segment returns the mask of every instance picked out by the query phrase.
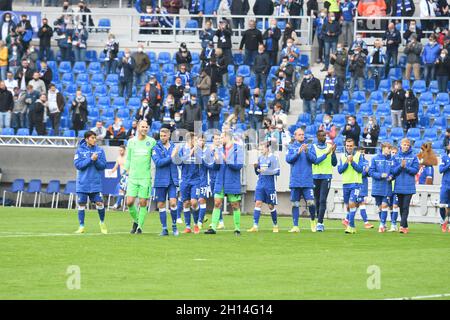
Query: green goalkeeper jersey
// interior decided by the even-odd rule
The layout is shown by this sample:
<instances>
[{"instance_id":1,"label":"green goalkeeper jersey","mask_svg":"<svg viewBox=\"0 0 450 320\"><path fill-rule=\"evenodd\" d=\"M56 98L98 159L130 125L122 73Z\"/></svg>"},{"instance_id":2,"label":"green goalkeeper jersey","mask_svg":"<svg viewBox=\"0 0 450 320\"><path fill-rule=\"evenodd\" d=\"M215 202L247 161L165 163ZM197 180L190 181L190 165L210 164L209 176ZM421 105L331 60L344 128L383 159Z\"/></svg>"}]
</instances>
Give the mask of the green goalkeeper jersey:
<instances>
[{"instance_id":1,"label":"green goalkeeper jersey","mask_svg":"<svg viewBox=\"0 0 450 320\"><path fill-rule=\"evenodd\" d=\"M128 173L128 180L151 180L151 157L153 148L156 144L156 140L152 138L147 136L144 140L139 140L137 136L128 141L127 148L127 154L125 164L125 169Z\"/></svg>"}]
</instances>

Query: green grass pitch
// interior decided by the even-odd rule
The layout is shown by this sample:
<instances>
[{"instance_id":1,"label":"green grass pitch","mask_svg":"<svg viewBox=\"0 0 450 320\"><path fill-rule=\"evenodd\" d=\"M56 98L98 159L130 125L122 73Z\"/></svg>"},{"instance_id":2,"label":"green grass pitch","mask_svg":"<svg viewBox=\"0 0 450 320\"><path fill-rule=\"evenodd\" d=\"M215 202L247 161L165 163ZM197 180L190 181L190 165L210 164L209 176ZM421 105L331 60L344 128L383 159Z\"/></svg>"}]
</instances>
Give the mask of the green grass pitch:
<instances>
[{"instance_id":1,"label":"green grass pitch","mask_svg":"<svg viewBox=\"0 0 450 320\"><path fill-rule=\"evenodd\" d=\"M232 217L225 216L226 230L215 235L192 234L159 238L160 226L158 214L152 212L147 219L143 235L129 235L131 223L127 212L107 212L108 235L100 234L96 211L88 211L86 219L86 235L74 235L77 225L76 211L26 208L2 208L0 228L0 299L377 299L424 296L450 293L447 272L450 261L450 233L442 233L438 225L424 224L410 224L410 234L389 233L379 234L376 229L363 230L361 222L357 222L358 234L345 235L340 221L325 221L327 229L325 233L311 233L307 219L301 219L301 234L291 234L286 231L291 225L291 218L279 218L280 234L271 233L271 220L268 215L261 218L260 232L253 235L244 231L252 225L252 216L242 216L242 234L239 238L232 234ZM80 288L71 290L67 288L68 266L80 267ZM370 272L370 265L379 268L380 289L368 289L368 284L377 276Z\"/></svg>"}]
</instances>

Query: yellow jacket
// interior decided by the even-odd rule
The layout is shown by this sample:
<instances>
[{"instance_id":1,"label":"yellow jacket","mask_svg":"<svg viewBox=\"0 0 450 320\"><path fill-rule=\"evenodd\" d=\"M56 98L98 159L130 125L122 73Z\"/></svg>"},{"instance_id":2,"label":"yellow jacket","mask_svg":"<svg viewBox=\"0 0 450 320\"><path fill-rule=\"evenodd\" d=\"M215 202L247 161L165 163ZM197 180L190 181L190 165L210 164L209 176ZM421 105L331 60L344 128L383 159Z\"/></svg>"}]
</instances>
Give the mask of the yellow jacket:
<instances>
[{"instance_id":1,"label":"yellow jacket","mask_svg":"<svg viewBox=\"0 0 450 320\"><path fill-rule=\"evenodd\" d=\"M0 67L8 66L8 49L7 47L3 47L3 49L0 49Z\"/></svg>"}]
</instances>

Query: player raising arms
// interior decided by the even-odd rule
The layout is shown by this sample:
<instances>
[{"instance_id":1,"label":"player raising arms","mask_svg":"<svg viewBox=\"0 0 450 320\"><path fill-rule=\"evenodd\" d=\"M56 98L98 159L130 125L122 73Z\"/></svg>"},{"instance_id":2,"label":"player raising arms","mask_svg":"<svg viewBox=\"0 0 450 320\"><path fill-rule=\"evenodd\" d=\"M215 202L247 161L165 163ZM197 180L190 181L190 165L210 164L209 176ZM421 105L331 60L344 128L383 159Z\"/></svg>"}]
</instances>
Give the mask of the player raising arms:
<instances>
[{"instance_id":1,"label":"player raising arms","mask_svg":"<svg viewBox=\"0 0 450 320\"><path fill-rule=\"evenodd\" d=\"M186 227L183 233L191 233L191 208L193 209L194 225L194 233L198 234L199 232L198 224L199 212L198 198L199 192L198 187L200 183L200 178L199 161L197 151L197 141L193 132L188 132L186 135L186 142L182 147L176 146L172 153L172 160L174 164L181 166L181 178L180 187L181 199L183 203L183 209Z\"/></svg>"},{"instance_id":2,"label":"player raising arms","mask_svg":"<svg viewBox=\"0 0 450 320\"><path fill-rule=\"evenodd\" d=\"M441 185L440 196L441 224L441 228L442 232L446 232L447 227L450 213L450 164L449 149L447 149L447 154L444 155L441 160L441 164L439 166L439 173L443 174ZM447 231L450 232L450 226Z\"/></svg>"},{"instance_id":3,"label":"player raising arms","mask_svg":"<svg viewBox=\"0 0 450 320\"><path fill-rule=\"evenodd\" d=\"M342 155L338 165L338 172L342 175L343 187L344 203L347 209L348 215L348 225L345 230L345 233L353 234L356 233L355 222L355 216L358 205L360 201L360 193L362 181L363 163L363 159L358 151L355 152L355 143L353 139L347 138L345 142L345 153Z\"/></svg>"},{"instance_id":4,"label":"player raising arms","mask_svg":"<svg viewBox=\"0 0 450 320\"><path fill-rule=\"evenodd\" d=\"M216 234L217 225L219 220L224 197L226 196L233 210L234 229L234 234L238 236L240 235L240 220L241 214L240 210L241 192L241 170L243 166L244 155L242 147L235 143L234 142L231 132L222 133L222 140L223 146L216 149L213 156L215 164L219 166L216 176L214 188L214 208L212 216L212 227L206 231L205 234Z\"/></svg>"},{"instance_id":5,"label":"player raising arms","mask_svg":"<svg viewBox=\"0 0 450 320\"><path fill-rule=\"evenodd\" d=\"M147 213L147 206L151 188L151 161L152 151L157 142L155 140L147 135L149 128L148 124L146 120L141 120L138 124L137 136L134 137L128 141L127 150L127 154L125 164L125 169L128 173L127 200L127 204L133 223L131 234L141 234ZM139 198L139 214L136 208L135 203L136 198Z\"/></svg>"},{"instance_id":6,"label":"player raising arms","mask_svg":"<svg viewBox=\"0 0 450 320\"><path fill-rule=\"evenodd\" d=\"M169 235L167 227L166 199L169 200L170 213L172 221L172 229L174 237L179 235L176 224L177 216L177 198L178 176L178 170L176 165L172 162L172 158L171 156L175 146L170 140L170 130L166 128L160 128L160 140L158 141L153 149L152 156L156 168L155 172L154 191L154 199L156 202L158 207L162 229L161 236L165 236Z\"/></svg>"},{"instance_id":7,"label":"player raising arms","mask_svg":"<svg viewBox=\"0 0 450 320\"><path fill-rule=\"evenodd\" d=\"M260 155L258 159L258 163L255 164L255 173L259 176L256 187L255 192L254 222L253 227L246 231L251 232L257 232L261 211L262 204L264 203L268 204L271 214L273 225L273 232L278 234L279 230L277 220L277 213L275 207L277 204L277 196L275 186L275 176L280 175L280 166L278 158L270 152L270 146L268 142L262 142L259 147Z\"/></svg>"},{"instance_id":8,"label":"player raising arms","mask_svg":"<svg viewBox=\"0 0 450 320\"><path fill-rule=\"evenodd\" d=\"M75 232L80 234L85 232L84 222L85 216L85 210L88 198L89 198L91 202L96 204L100 220L100 229L103 234L107 234L106 224L104 223L105 215L105 211L104 204L101 192L102 190L102 179L106 165L106 158L103 149L96 145L96 134L92 131L87 131L84 135L84 139L81 141L74 157L74 164L77 170L76 187L78 209L79 229Z\"/></svg>"},{"instance_id":9,"label":"player raising arms","mask_svg":"<svg viewBox=\"0 0 450 320\"><path fill-rule=\"evenodd\" d=\"M313 189L314 187L312 171L312 164L316 162L317 158L316 157L314 147L309 147L305 140L304 131L299 127L294 133L294 137L295 141L289 145L286 157L286 162L290 164L291 168L290 173L290 181L289 186L291 190L291 195L293 223L293 228L288 232L300 232L298 225L300 213L300 202L302 196L304 198L309 209L310 215L310 224L312 232L316 232L315 209L314 193Z\"/></svg>"},{"instance_id":10,"label":"player raising arms","mask_svg":"<svg viewBox=\"0 0 450 320\"><path fill-rule=\"evenodd\" d=\"M381 153L380 153L372 158L369 173L372 178L372 195L375 199L375 203L379 210L380 221L379 232L382 233L386 231L386 222L388 209L392 202L391 195L392 197L392 175L391 170L392 166L391 153L391 146L388 142L381 145Z\"/></svg>"}]
</instances>

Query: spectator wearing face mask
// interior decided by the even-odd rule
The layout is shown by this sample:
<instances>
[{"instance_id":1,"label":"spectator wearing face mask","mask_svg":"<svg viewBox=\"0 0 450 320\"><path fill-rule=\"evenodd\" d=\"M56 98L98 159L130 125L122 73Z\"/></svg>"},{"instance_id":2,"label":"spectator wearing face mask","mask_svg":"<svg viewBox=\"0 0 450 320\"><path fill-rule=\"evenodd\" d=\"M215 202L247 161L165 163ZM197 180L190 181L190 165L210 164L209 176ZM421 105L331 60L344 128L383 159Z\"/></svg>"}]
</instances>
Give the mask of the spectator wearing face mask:
<instances>
[{"instance_id":1,"label":"spectator wearing face mask","mask_svg":"<svg viewBox=\"0 0 450 320\"><path fill-rule=\"evenodd\" d=\"M337 134L336 131L336 127L332 121L332 117L330 115L326 114L325 114L323 118L323 122L321 123L319 127L319 131L321 130L325 132L326 136L326 143L328 143L333 144L335 138Z\"/></svg>"},{"instance_id":2,"label":"spectator wearing face mask","mask_svg":"<svg viewBox=\"0 0 450 320\"><path fill-rule=\"evenodd\" d=\"M72 40L72 45L75 57L75 61L86 61L87 42L89 35L87 30L82 22L78 22L76 29L74 29Z\"/></svg>"},{"instance_id":3,"label":"spectator wearing face mask","mask_svg":"<svg viewBox=\"0 0 450 320\"><path fill-rule=\"evenodd\" d=\"M180 12L180 10L183 6L183 4L181 0L163 0L162 3L163 7L165 7L166 8L168 13L171 14L179 14Z\"/></svg>"},{"instance_id":4,"label":"spectator wearing face mask","mask_svg":"<svg viewBox=\"0 0 450 320\"><path fill-rule=\"evenodd\" d=\"M436 42L436 38L433 33L429 38L429 42L425 45L421 55L424 66L424 79L426 82L426 86L428 87L431 81L435 79L435 65L437 60L438 60L441 49L440 45Z\"/></svg>"},{"instance_id":5,"label":"spectator wearing face mask","mask_svg":"<svg viewBox=\"0 0 450 320\"><path fill-rule=\"evenodd\" d=\"M25 104L25 100L26 94L24 91L20 91L18 87L16 87L13 96L14 106L12 110L11 127L15 129L15 134L17 134L18 129L21 128L25 127L25 118L27 109L27 105Z\"/></svg>"},{"instance_id":6,"label":"spectator wearing face mask","mask_svg":"<svg viewBox=\"0 0 450 320\"><path fill-rule=\"evenodd\" d=\"M405 97L405 91L402 87L402 80L396 81L393 85L392 89L388 95L387 99L392 100L391 107L392 127L401 127L402 125L401 120L404 107Z\"/></svg>"},{"instance_id":7,"label":"spectator wearing face mask","mask_svg":"<svg viewBox=\"0 0 450 320\"><path fill-rule=\"evenodd\" d=\"M139 123L135 120L133 120L130 128L127 132L126 139L128 140L135 137L137 134L137 123Z\"/></svg>"},{"instance_id":8,"label":"spectator wearing face mask","mask_svg":"<svg viewBox=\"0 0 450 320\"><path fill-rule=\"evenodd\" d=\"M304 76L300 86L300 90L299 95L303 102L303 113L311 113L311 124L313 124L315 120L316 116L317 106L317 101L321 94L321 84L319 79L315 78L310 70L306 70L304 73Z\"/></svg>"},{"instance_id":9,"label":"spectator wearing face mask","mask_svg":"<svg viewBox=\"0 0 450 320\"><path fill-rule=\"evenodd\" d=\"M243 83L243 77L237 75L235 84L230 90L230 104L234 109L234 115L240 119L241 123L244 123L245 119L245 110L249 105L250 94L250 90L248 86Z\"/></svg>"},{"instance_id":10,"label":"spectator wearing face mask","mask_svg":"<svg viewBox=\"0 0 450 320\"><path fill-rule=\"evenodd\" d=\"M274 79L274 85L273 83L272 93L278 94L278 93L282 95L283 98L286 102L286 107L285 112L289 114L290 106L290 99L293 98L293 88L292 83L288 80L286 78L286 74L285 76L284 72L280 71L278 74L278 78Z\"/></svg>"},{"instance_id":11,"label":"spectator wearing face mask","mask_svg":"<svg viewBox=\"0 0 450 320\"><path fill-rule=\"evenodd\" d=\"M397 67L398 49L401 42L400 32L395 28L395 24L391 22L388 26L388 29L383 36L383 40L385 40L386 46L386 52L385 71L385 75L389 74L391 60L395 69Z\"/></svg>"},{"instance_id":12,"label":"spectator wearing face mask","mask_svg":"<svg viewBox=\"0 0 450 320\"><path fill-rule=\"evenodd\" d=\"M204 69L202 70L196 81L197 92L199 93L200 97L200 105L204 111L206 109L211 92L211 79Z\"/></svg>"},{"instance_id":13,"label":"spectator wearing face mask","mask_svg":"<svg viewBox=\"0 0 450 320\"><path fill-rule=\"evenodd\" d=\"M282 49L281 54L282 57L287 57L289 62L295 65L296 62L300 55L300 49L295 46L294 44L294 40L291 38L290 38L287 40L286 47Z\"/></svg>"},{"instance_id":14,"label":"spectator wearing face mask","mask_svg":"<svg viewBox=\"0 0 450 320\"><path fill-rule=\"evenodd\" d=\"M179 105L181 99L184 94L185 87L182 83L182 81L180 77L176 77L175 79L175 83L169 87L168 93L172 95L174 99L175 104L178 105Z\"/></svg>"},{"instance_id":15,"label":"spectator wearing face mask","mask_svg":"<svg viewBox=\"0 0 450 320\"><path fill-rule=\"evenodd\" d=\"M414 15L415 9L415 5L413 0L395 0L391 1L391 3L392 8L391 9L391 15L394 17L410 17Z\"/></svg>"},{"instance_id":16,"label":"spectator wearing face mask","mask_svg":"<svg viewBox=\"0 0 450 320\"><path fill-rule=\"evenodd\" d=\"M166 98L166 99L161 107L161 121L165 124L169 124L174 121L179 122L181 118L178 112L178 119L175 119L175 114L177 110L174 97L173 95L169 93Z\"/></svg>"},{"instance_id":17,"label":"spectator wearing face mask","mask_svg":"<svg viewBox=\"0 0 450 320\"><path fill-rule=\"evenodd\" d=\"M147 81L146 71L150 68L151 64L150 60L148 56L144 51L144 46L141 42L138 45L137 52L132 53L132 56L135 62L134 75L134 80L136 87L136 92L140 91L141 86L145 85Z\"/></svg>"},{"instance_id":18,"label":"spectator wearing face mask","mask_svg":"<svg viewBox=\"0 0 450 320\"><path fill-rule=\"evenodd\" d=\"M423 18L432 18L436 16L436 13L437 9L435 1L431 0L420 0L420 17ZM435 23L436 22L431 19L429 20L421 20L421 24L424 31L428 31L432 30Z\"/></svg>"},{"instance_id":19,"label":"spectator wearing face mask","mask_svg":"<svg viewBox=\"0 0 450 320\"><path fill-rule=\"evenodd\" d=\"M83 13L82 15L77 17L79 21L77 22L82 22L84 26L89 27L87 28L90 32L95 26L92 16L89 14L87 13L91 13L91 11L87 6L87 4L83 1L79 1L78 3L79 13ZM79 18L80 16L81 18L81 19Z\"/></svg>"},{"instance_id":20,"label":"spectator wearing face mask","mask_svg":"<svg viewBox=\"0 0 450 320\"><path fill-rule=\"evenodd\" d=\"M188 72L190 69L190 65L192 61L192 58L191 53L187 48L186 43L182 42L184 43L181 43L180 47L177 53L176 54L176 61L178 65L180 65L184 64Z\"/></svg>"},{"instance_id":21,"label":"spectator wearing face mask","mask_svg":"<svg viewBox=\"0 0 450 320\"><path fill-rule=\"evenodd\" d=\"M338 43L337 46L336 53L330 53L329 58L330 56L330 64L332 64L334 68L334 74L338 80L337 82L336 91L339 96L342 94L346 81L346 72L348 64L348 51L344 48L342 43Z\"/></svg>"},{"instance_id":22,"label":"spectator wearing face mask","mask_svg":"<svg viewBox=\"0 0 450 320\"><path fill-rule=\"evenodd\" d=\"M39 92L33 90L33 87L29 84L26 88L25 105L26 103L27 108L25 116L25 127L30 127L31 120L31 116L34 111L35 103L37 99L38 99L40 95ZM30 134L32 133L32 129L31 128Z\"/></svg>"},{"instance_id":23,"label":"spectator wearing face mask","mask_svg":"<svg viewBox=\"0 0 450 320\"><path fill-rule=\"evenodd\" d=\"M210 88L211 93L216 93L217 89L220 85L222 81L222 76L221 71L222 73L223 69L220 69L218 65L217 66L216 57L212 57L209 63L205 66L204 70L206 74L210 77L211 81L211 90Z\"/></svg>"},{"instance_id":24,"label":"spectator wearing face mask","mask_svg":"<svg viewBox=\"0 0 450 320\"><path fill-rule=\"evenodd\" d=\"M21 65L17 70L17 71L15 75L15 79L17 79L19 87L22 90L26 90L26 87L29 82L33 79L34 69L30 68L27 60L26 59L22 59Z\"/></svg>"},{"instance_id":25,"label":"spectator wearing face mask","mask_svg":"<svg viewBox=\"0 0 450 320\"><path fill-rule=\"evenodd\" d=\"M423 38L423 34L422 29L418 27L415 20L412 20L409 22L408 29L404 31L403 38L406 42L407 45L411 39L410 38L412 34L415 34L416 36L416 41L420 43L421 39Z\"/></svg>"},{"instance_id":26,"label":"spectator wearing face mask","mask_svg":"<svg viewBox=\"0 0 450 320\"><path fill-rule=\"evenodd\" d=\"M362 51L362 47L356 47L354 54L350 58L349 70L351 73L350 90L349 88L350 97L352 97L354 92L356 82L358 82L358 90L364 90L365 71L366 67L366 55Z\"/></svg>"},{"instance_id":27,"label":"spectator wearing face mask","mask_svg":"<svg viewBox=\"0 0 450 320\"><path fill-rule=\"evenodd\" d=\"M281 107L283 111L287 110L287 102L284 98L282 93L280 92L279 92L275 94L275 97L270 104L270 109L273 111L275 109L275 105L280 104Z\"/></svg>"},{"instance_id":28,"label":"spectator wearing face mask","mask_svg":"<svg viewBox=\"0 0 450 320\"><path fill-rule=\"evenodd\" d=\"M217 48L220 48L222 53L223 53L224 61L225 65L228 66L229 64L233 64L233 59L231 50L232 46L231 38L232 34L232 31L227 20L223 19L224 20L220 21L219 26L215 33L215 35L218 39L217 44ZM218 50L216 50L216 53L219 58ZM219 64L219 59L218 62Z\"/></svg>"},{"instance_id":29,"label":"spectator wearing face mask","mask_svg":"<svg viewBox=\"0 0 450 320\"><path fill-rule=\"evenodd\" d=\"M38 36L40 40L39 45L39 59L41 60L45 59L47 61L51 59L51 39L53 35L53 29L52 27L48 25L48 21L45 17L43 20L42 18L42 25L39 29L38 32Z\"/></svg>"},{"instance_id":30,"label":"spectator wearing face mask","mask_svg":"<svg viewBox=\"0 0 450 320\"><path fill-rule=\"evenodd\" d=\"M214 43L213 41L214 37L214 31L212 28L212 23L209 19L205 21L204 25L204 29L199 32L199 37L201 41L201 43L202 49L206 49L209 46L210 42L213 42L213 44L212 46L214 49Z\"/></svg>"},{"instance_id":31,"label":"spectator wearing face mask","mask_svg":"<svg viewBox=\"0 0 450 320\"><path fill-rule=\"evenodd\" d=\"M404 107L402 111L403 125L403 127L407 130L410 128L414 128L418 125L418 120L419 102L417 98L412 90L407 90L405 93Z\"/></svg>"},{"instance_id":32,"label":"spectator wearing face mask","mask_svg":"<svg viewBox=\"0 0 450 320\"><path fill-rule=\"evenodd\" d=\"M207 120L208 125L208 129L219 129L219 122L221 110L223 106L223 102L217 98L217 94L216 93L212 93L209 98L206 108Z\"/></svg>"},{"instance_id":33,"label":"spectator wearing face mask","mask_svg":"<svg viewBox=\"0 0 450 320\"><path fill-rule=\"evenodd\" d=\"M354 142L355 140L355 145L357 146L359 145L360 135L361 129L356 120L355 116L352 115L348 117L347 122L342 133L346 140L351 138Z\"/></svg>"},{"instance_id":34,"label":"spectator wearing face mask","mask_svg":"<svg viewBox=\"0 0 450 320\"><path fill-rule=\"evenodd\" d=\"M180 110L181 120L184 129L190 132L193 132L195 128L195 123L197 123L197 127L201 129L202 123L202 112L201 108L198 104L196 95L190 95L190 101L186 101L182 106L182 109Z\"/></svg>"},{"instance_id":35,"label":"spectator wearing face mask","mask_svg":"<svg viewBox=\"0 0 450 320\"><path fill-rule=\"evenodd\" d=\"M78 136L78 132L84 129L88 119L88 114L87 101L85 96L83 96L81 90L77 90L76 95L72 102L71 106L72 120L72 127L75 132L75 135Z\"/></svg>"},{"instance_id":36,"label":"spectator wearing face mask","mask_svg":"<svg viewBox=\"0 0 450 320\"><path fill-rule=\"evenodd\" d=\"M322 30L323 25L327 18L326 16L327 14L326 9L322 9L319 16L314 19L313 30L316 33L318 42L318 57L316 61L316 63L320 63L324 62L324 36Z\"/></svg>"},{"instance_id":37,"label":"spectator wearing face mask","mask_svg":"<svg viewBox=\"0 0 450 320\"><path fill-rule=\"evenodd\" d=\"M193 80L190 73L187 68L186 64L181 64L180 66L179 64L179 69L176 73L175 76L176 78L180 78L182 83L186 88L190 88L193 84Z\"/></svg>"},{"instance_id":38,"label":"spectator wearing face mask","mask_svg":"<svg viewBox=\"0 0 450 320\"><path fill-rule=\"evenodd\" d=\"M20 41L22 45L23 50L25 51L27 50L32 39L33 33L33 29L29 20L26 14L22 14L21 17L21 21L17 24L16 29L16 31L19 35Z\"/></svg>"},{"instance_id":39,"label":"spectator wearing face mask","mask_svg":"<svg viewBox=\"0 0 450 320\"><path fill-rule=\"evenodd\" d=\"M288 80L291 82L293 82L293 78L295 70L295 68L293 64L289 62L289 60L287 56L283 56L285 57L282 57L280 66L279 67L276 72L276 74L279 74L280 72L284 72L285 75L287 80Z\"/></svg>"},{"instance_id":40,"label":"spectator wearing face mask","mask_svg":"<svg viewBox=\"0 0 450 320\"><path fill-rule=\"evenodd\" d=\"M290 132L284 129L285 124L281 121L278 121L276 124L274 129L271 134L271 142L278 146L278 150L281 151L283 150L283 147L287 147L291 141L291 137Z\"/></svg>"},{"instance_id":41,"label":"spectator wearing face mask","mask_svg":"<svg viewBox=\"0 0 450 320\"><path fill-rule=\"evenodd\" d=\"M2 20L0 24L0 40L6 41L7 37L10 35L11 31L15 30L16 26L16 25L13 20L12 22L11 15L11 13L7 12L3 15L3 16Z\"/></svg>"},{"instance_id":42,"label":"spectator wearing face mask","mask_svg":"<svg viewBox=\"0 0 450 320\"><path fill-rule=\"evenodd\" d=\"M285 127L287 124L287 114L283 111L282 106L281 104L277 103L274 107L271 121L273 126L276 126L280 121Z\"/></svg>"},{"instance_id":43,"label":"spectator wearing face mask","mask_svg":"<svg viewBox=\"0 0 450 320\"><path fill-rule=\"evenodd\" d=\"M151 126L154 116L152 107L151 107L147 98L143 98L141 106L136 112L135 117L134 117L136 121L146 120L149 126ZM159 117L159 112L158 115Z\"/></svg>"},{"instance_id":44,"label":"spectator wearing face mask","mask_svg":"<svg viewBox=\"0 0 450 320\"><path fill-rule=\"evenodd\" d=\"M123 125L122 119L118 117L116 117L114 123L108 127L107 132L106 138L109 139L109 146L119 146L123 144L125 139L126 139L126 130L124 126Z\"/></svg>"},{"instance_id":45,"label":"spectator wearing face mask","mask_svg":"<svg viewBox=\"0 0 450 320\"><path fill-rule=\"evenodd\" d=\"M327 71L329 66L330 60L330 54L335 52L337 47L338 39L341 32L340 26L339 22L335 20L335 13L331 12L328 15L328 19L324 21L322 28L323 37L324 41L324 68L320 71ZM331 0L332 3L336 0Z\"/></svg>"},{"instance_id":46,"label":"spectator wearing face mask","mask_svg":"<svg viewBox=\"0 0 450 320\"><path fill-rule=\"evenodd\" d=\"M342 13L342 26L343 42L345 47L348 47L353 41L353 31L354 33L353 21L355 16L356 8L352 1L348 0L343 0L345 1L340 3L340 9ZM410 0L405 0L408 1Z\"/></svg>"},{"instance_id":47,"label":"spectator wearing face mask","mask_svg":"<svg viewBox=\"0 0 450 320\"><path fill-rule=\"evenodd\" d=\"M60 20L59 20L57 25L55 27L56 36L54 37L57 42L61 55L61 61L72 61L72 44L73 30L73 26L67 24Z\"/></svg>"},{"instance_id":48,"label":"spectator wearing face mask","mask_svg":"<svg viewBox=\"0 0 450 320\"><path fill-rule=\"evenodd\" d=\"M48 105L47 98L45 94L41 94L39 99L36 100L34 108L30 113L30 121L29 132L30 136L33 132L33 129L36 129L37 134L40 136L46 136L46 129L45 124L46 120L46 112Z\"/></svg>"},{"instance_id":49,"label":"spectator wearing face mask","mask_svg":"<svg viewBox=\"0 0 450 320\"><path fill-rule=\"evenodd\" d=\"M139 34L153 34L159 32L156 30L152 30L152 28L156 28L159 26L159 22L158 17L154 15L155 11L152 6L153 5L147 5L145 9L145 14L141 15L140 18L139 24L140 28L139 30Z\"/></svg>"},{"instance_id":50,"label":"spectator wearing face mask","mask_svg":"<svg viewBox=\"0 0 450 320\"><path fill-rule=\"evenodd\" d=\"M107 134L107 130L104 126L102 121L97 121L96 124L97 125L89 130L94 131L92 132L96 133L97 141L102 141L102 145L104 140Z\"/></svg>"},{"instance_id":51,"label":"spectator wearing face mask","mask_svg":"<svg viewBox=\"0 0 450 320\"><path fill-rule=\"evenodd\" d=\"M126 89L128 99L130 98L132 93L133 79L133 74L135 67L135 61L131 54L129 49L127 48L125 51L124 57L120 60L118 64L119 78L119 95L124 98L124 90Z\"/></svg>"},{"instance_id":52,"label":"spectator wearing face mask","mask_svg":"<svg viewBox=\"0 0 450 320\"><path fill-rule=\"evenodd\" d=\"M271 68L269 55L265 52L265 48L263 44L260 44L258 48L258 53L255 57L254 61L254 65L253 69L256 76L256 88L263 88L263 94L265 95L267 88L267 79L270 68L270 66Z\"/></svg>"},{"instance_id":53,"label":"spectator wearing face mask","mask_svg":"<svg viewBox=\"0 0 450 320\"><path fill-rule=\"evenodd\" d=\"M116 73L116 70L118 61L119 43L115 41L115 37L111 32L108 36L108 40L103 51L105 55L104 62L105 60L105 74Z\"/></svg>"},{"instance_id":54,"label":"spectator wearing face mask","mask_svg":"<svg viewBox=\"0 0 450 320\"><path fill-rule=\"evenodd\" d=\"M213 57L214 59L216 55L215 54L214 43L211 39L211 41L209 41L207 45L201 52L200 57L201 62L202 60L202 66L201 64L202 69L206 67L210 62Z\"/></svg>"},{"instance_id":55,"label":"spectator wearing face mask","mask_svg":"<svg viewBox=\"0 0 450 320\"><path fill-rule=\"evenodd\" d=\"M381 80L384 76L385 50L380 39L376 39L374 42L374 48L370 51L369 56L369 65L368 72L370 75L370 77L375 79L376 90L377 89Z\"/></svg>"},{"instance_id":56,"label":"spectator wearing face mask","mask_svg":"<svg viewBox=\"0 0 450 320\"><path fill-rule=\"evenodd\" d=\"M404 49L404 53L407 56L405 72L405 79L411 81L411 72L413 69L414 75L414 80L420 80L421 76L420 67L421 69L421 54L423 47L421 43L417 39L417 35L413 33L409 38L408 42Z\"/></svg>"},{"instance_id":57,"label":"spectator wearing face mask","mask_svg":"<svg viewBox=\"0 0 450 320\"><path fill-rule=\"evenodd\" d=\"M260 95L260 89L255 87L252 98L250 100L249 113L250 128L254 130L260 130L262 127L263 121L268 112L268 110L265 102L263 96Z\"/></svg>"},{"instance_id":58,"label":"spectator wearing face mask","mask_svg":"<svg viewBox=\"0 0 450 320\"><path fill-rule=\"evenodd\" d=\"M266 51L269 55L270 63L271 66L276 65L277 65L279 48L279 41L281 37L281 30L278 28L276 19L271 19L270 24L270 28L266 29L263 35L263 40L264 38ZM255 6L258 1L255 1ZM273 9L273 4L272 7Z\"/></svg>"},{"instance_id":59,"label":"spectator wearing face mask","mask_svg":"<svg viewBox=\"0 0 450 320\"><path fill-rule=\"evenodd\" d=\"M356 38L352 43L348 52L349 54L353 55L356 47L360 47L362 52L366 55L368 55L368 47L366 42L364 41L361 33L357 33L359 34L356 34Z\"/></svg>"},{"instance_id":60,"label":"spectator wearing face mask","mask_svg":"<svg viewBox=\"0 0 450 320\"><path fill-rule=\"evenodd\" d=\"M245 50L244 63L246 65L253 66L254 61L255 57L258 53L260 43L263 44L263 39L261 31L256 28L256 20L249 20L249 28L243 32L240 44L239 49L242 52L243 47L245 46ZM237 0L238 3L241 0Z\"/></svg>"},{"instance_id":61,"label":"spectator wearing face mask","mask_svg":"<svg viewBox=\"0 0 450 320\"><path fill-rule=\"evenodd\" d=\"M18 83L17 80L14 79L13 75L14 74L10 71L7 72L7 77L5 81L5 85L9 92L10 91L13 95L14 93L14 88L18 87Z\"/></svg>"},{"instance_id":62,"label":"spectator wearing face mask","mask_svg":"<svg viewBox=\"0 0 450 320\"><path fill-rule=\"evenodd\" d=\"M54 84L50 84L50 87L48 91L47 98L48 98L47 113L50 119L51 125L54 131L54 135L57 136L59 135L60 125L61 114L63 113L65 104L65 100L62 94L59 92Z\"/></svg>"},{"instance_id":63,"label":"spectator wearing face mask","mask_svg":"<svg viewBox=\"0 0 450 320\"><path fill-rule=\"evenodd\" d=\"M37 72L34 72L32 80L30 80L27 84L32 86L34 90L42 94L46 94L47 91L46 88L44 81L40 79L40 73L36 71Z\"/></svg>"},{"instance_id":64,"label":"spectator wearing face mask","mask_svg":"<svg viewBox=\"0 0 450 320\"><path fill-rule=\"evenodd\" d=\"M323 88L322 90L325 101L325 113L330 114L335 114L339 113L339 97L340 99L338 88L338 78L336 77L332 68L330 68L324 80L323 84Z\"/></svg>"},{"instance_id":65,"label":"spectator wearing face mask","mask_svg":"<svg viewBox=\"0 0 450 320\"><path fill-rule=\"evenodd\" d=\"M39 58L38 54L35 49L34 46L30 46L22 57L22 59L26 59L28 61L30 69L36 70L37 68L37 62Z\"/></svg>"},{"instance_id":66,"label":"spectator wearing face mask","mask_svg":"<svg viewBox=\"0 0 450 320\"><path fill-rule=\"evenodd\" d=\"M378 124L377 125L376 117L372 116L373 117L370 117L368 122L363 131L363 146L365 149L365 153L368 154L375 154L375 149L377 145L380 128Z\"/></svg>"},{"instance_id":67,"label":"spectator wearing face mask","mask_svg":"<svg viewBox=\"0 0 450 320\"><path fill-rule=\"evenodd\" d=\"M447 86L449 77L450 63L450 59L448 55L448 51L446 49L442 49L438 59L437 59L435 63L436 73L436 77L438 84L439 92L447 92Z\"/></svg>"}]
</instances>

